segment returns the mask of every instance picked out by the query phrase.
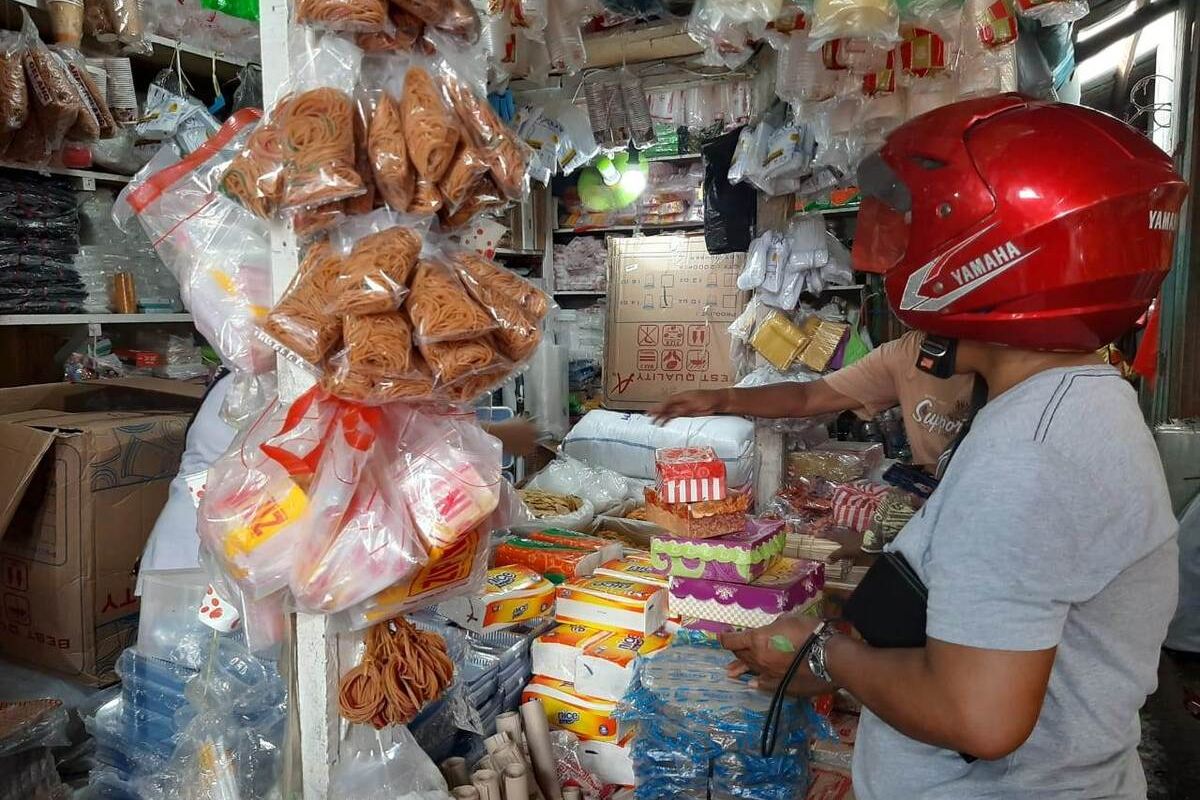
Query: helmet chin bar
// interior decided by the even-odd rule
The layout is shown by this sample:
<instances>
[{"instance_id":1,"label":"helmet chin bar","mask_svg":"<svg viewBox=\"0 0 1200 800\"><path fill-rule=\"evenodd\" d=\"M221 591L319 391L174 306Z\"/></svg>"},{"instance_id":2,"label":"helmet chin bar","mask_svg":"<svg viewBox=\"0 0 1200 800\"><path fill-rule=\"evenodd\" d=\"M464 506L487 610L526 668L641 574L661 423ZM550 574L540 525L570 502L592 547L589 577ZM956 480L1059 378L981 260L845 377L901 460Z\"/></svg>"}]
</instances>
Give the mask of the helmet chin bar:
<instances>
[{"instance_id":1,"label":"helmet chin bar","mask_svg":"<svg viewBox=\"0 0 1200 800\"><path fill-rule=\"evenodd\" d=\"M916 363L916 367L920 370L941 379L947 379L955 374L956 359L959 339L926 334L921 344Z\"/></svg>"}]
</instances>

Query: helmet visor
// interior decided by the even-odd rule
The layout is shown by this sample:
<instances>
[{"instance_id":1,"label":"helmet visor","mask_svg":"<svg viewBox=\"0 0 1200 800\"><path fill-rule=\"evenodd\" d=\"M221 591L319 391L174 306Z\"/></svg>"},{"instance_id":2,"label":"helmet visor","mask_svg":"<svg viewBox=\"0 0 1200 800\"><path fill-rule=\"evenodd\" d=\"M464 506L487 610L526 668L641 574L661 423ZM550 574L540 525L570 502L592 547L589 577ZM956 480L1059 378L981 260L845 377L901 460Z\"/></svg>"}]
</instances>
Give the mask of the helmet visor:
<instances>
[{"instance_id":1,"label":"helmet visor","mask_svg":"<svg viewBox=\"0 0 1200 800\"><path fill-rule=\"evenodd\" d=\"M911 217L912 199L907 186L877 152L865 158L859 167L857 178L862 199L852 253L852 268L858 271L884 273L896 265L904 255L908 244Z\"/></svg>"}]
</instances>

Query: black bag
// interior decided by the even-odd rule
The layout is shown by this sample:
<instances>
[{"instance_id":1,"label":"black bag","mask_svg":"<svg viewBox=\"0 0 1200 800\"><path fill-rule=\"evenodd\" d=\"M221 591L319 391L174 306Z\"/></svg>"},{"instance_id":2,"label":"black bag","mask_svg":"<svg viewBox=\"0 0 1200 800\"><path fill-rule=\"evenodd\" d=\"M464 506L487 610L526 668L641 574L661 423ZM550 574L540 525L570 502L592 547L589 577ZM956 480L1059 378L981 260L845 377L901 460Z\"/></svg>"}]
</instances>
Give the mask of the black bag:
<instances>
[{"instance_id":1,"label":"black bag","mask_svg":"<svg viewBox=\"0 0 1200 800\"><path fill-rule=\"evenodd\" d=\"M705 172L703 184L705 211L705 242L708 252L713 255L747 251L752 239L752 229L756 222L757 199L755 189L748 182L732 186L728 181L728 174L742 127L714 139L702 148Z\"/></svg>"}]
</instances>

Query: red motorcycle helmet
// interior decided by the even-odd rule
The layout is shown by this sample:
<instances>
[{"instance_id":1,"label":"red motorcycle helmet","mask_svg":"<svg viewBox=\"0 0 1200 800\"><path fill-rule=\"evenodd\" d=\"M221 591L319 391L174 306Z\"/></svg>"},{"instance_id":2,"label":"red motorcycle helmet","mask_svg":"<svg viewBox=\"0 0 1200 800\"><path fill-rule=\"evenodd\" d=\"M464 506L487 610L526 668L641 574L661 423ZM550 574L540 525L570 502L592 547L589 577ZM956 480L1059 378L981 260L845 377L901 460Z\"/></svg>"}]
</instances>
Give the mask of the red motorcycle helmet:
<instances>
[{"instance_id":1,"label":"red motorcycle helmet","mask_svg":"<svg viewBox=\"0 0 1200 800\"><path fill-rule=\"evenodd\" d=\"M1010 94L957 102L916 117L891 133L882 148L861 163L857 176L863 197L853 251L854 269L882 274L889 303L906 325L937 336L981 341L1028 349L1085 352L1106 345L1131 328L1150 305L1170 267L1186 186L1167 155L1141 134L1112 117L1084 107L1033 100Z\"/></svg>"}]
</instances>

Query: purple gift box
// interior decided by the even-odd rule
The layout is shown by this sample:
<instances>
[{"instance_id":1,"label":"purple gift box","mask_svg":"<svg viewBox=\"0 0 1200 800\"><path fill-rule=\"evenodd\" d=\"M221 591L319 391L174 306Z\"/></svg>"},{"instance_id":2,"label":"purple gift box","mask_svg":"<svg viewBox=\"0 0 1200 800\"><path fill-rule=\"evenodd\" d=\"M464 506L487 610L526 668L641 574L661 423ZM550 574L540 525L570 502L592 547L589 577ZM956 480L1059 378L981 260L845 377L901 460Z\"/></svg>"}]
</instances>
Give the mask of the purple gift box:
<instances>
[{"instance_id":1,"label":"purple gift box","mask_svg":"<svg viewBox=\"0 0 1200 800\"><path fill-rule=\"evenodd\" d=\"M699 578L747 584L764 574L781 556L786 542L786 532L782 521L748 518L744 529L736 533L704 540L671 536L656 536L651 539L651 564L657 569L682 578Z\"/></svg>"},{"instance_id":2,"label":"purple gift box","mask_svg":"<svg viewBox=\"0 0 1200 800\"><path fill-rule=\"evenodd\" d=\"M754 628L769 624L780 615L804 606L816 598L825 584L824 563L799 559L781 558L766 573L750 584L677 577L671 577L669 607L672 614L734 626Z\"/></svg>"}]
</instances>

